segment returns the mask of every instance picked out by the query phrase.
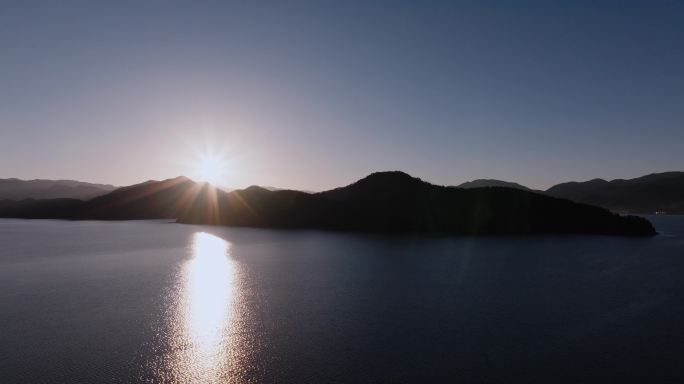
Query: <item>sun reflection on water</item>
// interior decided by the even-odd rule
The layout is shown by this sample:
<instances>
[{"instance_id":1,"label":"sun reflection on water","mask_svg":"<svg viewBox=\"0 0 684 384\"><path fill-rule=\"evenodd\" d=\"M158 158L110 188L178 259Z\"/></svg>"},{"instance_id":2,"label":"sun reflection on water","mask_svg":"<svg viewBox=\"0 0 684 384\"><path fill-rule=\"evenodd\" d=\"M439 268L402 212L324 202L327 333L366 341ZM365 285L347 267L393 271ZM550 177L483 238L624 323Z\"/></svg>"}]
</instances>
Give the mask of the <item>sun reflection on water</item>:
<instances>
[{"instance_id":1,"label":"sun reflection on water","mask_svg":"<svg viewBox=\"0 0 684 384\"><path fill-rule=\"evenodd\" d=\"M235 266L230 257L230 243L216 236L201 231L193 235L191 246L191 257L182 268L180 285L176 295L174 312L171 317L169 340L172 354L167 360L160 378L162 382L192 383L212 383L233 381L230 377L232 356L236 347L233 339L235 318Z\"/></svg>"},{"instance_id":2,"label":"sun reflection on water","mask_svg":"<svg viewBox=\"0 0 684 384\"><path fill-rule=\"evenodd\" d=\"M193 257L186 270L186 295L185 326L192 346L191 353L197 367L201 367L203 373L209 374L220 366L224 357L222 353L229 346L223 345L228 341L224 336L224 328L230 324L229 315L233 297L232 285L234 276L233 266L228 259L229 244L224 240L206 233L196 233L194 239Z\"/></svg>"}]
</instances>

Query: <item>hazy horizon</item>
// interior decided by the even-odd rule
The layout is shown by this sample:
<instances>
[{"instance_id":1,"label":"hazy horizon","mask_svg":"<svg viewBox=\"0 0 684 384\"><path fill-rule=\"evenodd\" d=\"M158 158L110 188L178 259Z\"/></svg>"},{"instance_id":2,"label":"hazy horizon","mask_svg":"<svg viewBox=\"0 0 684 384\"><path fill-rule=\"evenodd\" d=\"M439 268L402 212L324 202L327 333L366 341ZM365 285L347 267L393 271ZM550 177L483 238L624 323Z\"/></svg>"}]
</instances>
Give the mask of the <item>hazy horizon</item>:
<instances>
[{"instance_id":1,"label":"hazy horizon","mask_svg":"<svg viewBox=\"0 0 684 384\"><path fill-rule=\"evenodd\" d=\"M583 182L595 179L603 179L607 181L636 178L656 173L679 172L683 171L670 170L672 171L652 172L631 177L617 178L595 178L583 180L567 180L545 187L539 188L526 185L515 180L497 179L484 177L447 183L443 183L432 180L425 179L419 175L409 174L422 180L436 185L455 186L468 182L478 180L496 180L521 184L525 187L537 190L544 191L558 184L566 182ZM258 183L240 186L222 185L224 184L214 186L227 190L242 189L254 185L270 188L298 190L308 192L319 192L348 185L375 172L387 172L396 171L405 172L401 170L379 170L373 171L350 180L344 180L335 185L318 190L284 187L267 183ZM88 180L82 180L71 178L56 178L52 179L42 178L36 178L4 177L0 177L0 179L17 179L26 181L41 180L54 180L79 181L93 184L110 185L118 188L141 183L148 181L158 181L180 177L186 177L196 182L203 182L187 175L179 175L174 177L141 180L128 184L117 184L113 183Z\"/></svg>"},{"instance_id":2,"label":"hazy horizon","mask_svg":"<svg viewBox=\"0 0 684 384\"><path fill-rule=\"evenodd\" d=\"M674 170L672 164L684 164L684 3L672 1L535 2L347 2L340 4L313 2L255 4L248 2L124 2L94 4L86 1L1 3L0 7L0 154L0 178L69 179L122 186L183 175L197 179L197 159L209 153L223 155L224 187L239 188L254 184L315 191L346 185L374 171L400 170L436 184L453 185L479 178L507 180L540 190L565 181L627 178Z\"/></svg>"}]
</instances>

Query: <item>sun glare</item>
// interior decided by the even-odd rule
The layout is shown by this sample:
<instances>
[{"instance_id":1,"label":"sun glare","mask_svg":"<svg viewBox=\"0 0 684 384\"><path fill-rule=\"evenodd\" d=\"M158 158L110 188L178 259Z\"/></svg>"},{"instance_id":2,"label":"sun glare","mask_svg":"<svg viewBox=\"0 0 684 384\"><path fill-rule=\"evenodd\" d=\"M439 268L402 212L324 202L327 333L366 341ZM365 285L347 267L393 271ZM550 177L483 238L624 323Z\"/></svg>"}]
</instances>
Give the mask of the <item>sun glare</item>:
<instances>
[{"instance_id":1,"label":"sun glare","mask_svg":"<svg viewBox=\"0 0 684 384\"><path fill-rule=\"evenodd\" d=\"M219 186L225 183L225 176L227 172L227 163L220 157L212 155L204 155L199 160L197 167L197 178L201 181L207 182L213 185Z\"/></svg>"}]
</instances>

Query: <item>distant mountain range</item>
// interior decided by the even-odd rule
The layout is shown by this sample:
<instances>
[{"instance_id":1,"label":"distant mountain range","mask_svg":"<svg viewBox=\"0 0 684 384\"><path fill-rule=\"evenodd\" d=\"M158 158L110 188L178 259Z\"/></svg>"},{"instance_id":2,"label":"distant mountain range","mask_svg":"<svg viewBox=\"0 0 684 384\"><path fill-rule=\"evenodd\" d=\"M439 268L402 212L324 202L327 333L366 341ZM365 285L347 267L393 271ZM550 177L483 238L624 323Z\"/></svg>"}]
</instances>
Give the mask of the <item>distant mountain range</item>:
<instances>
[{"instance_id":1,"label":"distant mountain range","mask_svg":"<svg viewBox=\"0 0 684 384\"><path fill-rule=\"evenodd\" d=\"M161 219L175 219L184 215L203 199L207 194L199 192L209 189L220 192L204 183L197 183L185 177L180 177L161 181L150 181L126 187L122 187L108 193L86 201L77 199L62 198L58 199L29 199L18 201L12 201L6 200L0 201L0 216L7 217L32 218L57 218L77 220L89 219L104 220Z\"/></svg>"},{"instance_id":2,"label":"distant mountain range","mask_svg":"<svg viewBox=\"0 0 684 384\"><path fill-rule=\"evenodd\" d=\"M618 213L635 213L648 214L657 213L684 214L684 172L667 172L647 175L642 177L627 180L621 179L609 181L601 179L596 179L584 182L569 182L556 185L545 191L549 195L569 199L575 201L604 207Z\"/></svg>"},{"instance_id":3,"label":"distant mountain range","mask_svg":"<svg viewBox=\"0 0 684 384\"><path fill-rule=\"evenodd\" d=\"M497 187L469 189L434 185L400 172L378 172L347 186L319 193L311 193L289 190L269 190L255 186L226 193L205 183L196 183L184 177L160 181L151 181L119 189L87 201L72 199L27 200L16 202L0 201L0 217L122 220L127 219L176 219L182 223L271 228L311 228L333 230L400 232L432 232L464 235L511 234L574 233L626 235L654 235L655 231L649 222L643 218L616 215L604 209L518 189Z\"/></svg>"},{"instance_id":4,"label":"distant mountain range","mask_svg":"<svg viewBox=\"0 0 684 384\"><path fill-rule=\"evenodd\" d=\"M492 179L478 179L457 185L456 188L472 189L496 187L510 188L546 194L555 197L569 199L573 201L603 207L617 213L626 214L652 214L656 213L677 214L684 214L684 172L667 172L647 175L642 177L625 180L621 179L609 181L598 179L582 182L569 182L556 185L545 191L534 190L517 183ZM114 185L88 183L70 180L21 180L13 179L0 179L0 200L49 199L70 199L89 200L106 194L116 189ZM281 190L273 187L263 187L264 189L275 192ZM6 206L10 203L5 202L0 204Z\"/></svg>"},{"instance_id":5,"label":"distant mountain range","mask_svg":"<svg viewBox=\"0 0 684 384\"><path fill-rule=\"evenodd\" d=\"M569 182L558 184L545 191L537 191L551 196L568 199L577 202L600 206L617 213L628 214L652 214L656 213L677 214L684 214L684 172L667 172L652 174L632 179L620 179L609 181L601 179L595 179L584 182ZM462 188L506 187L532 191L531 189L516 183L489 179L480 179L458 185Z\"/></svg>"},{"instance_id":6,"label":"distant mountain range","mask_svg":"<svg viewBox=\"0 0 684 384\"><path fill-rule=\"evenodd\" d=\"M108 193L117 188L112 185L89 183L71 180L45 180L41 179L29 180L22 180L13 178L7 179L0 179L0 200L7 199L12 200L35 199L72 198L85 200Z\"/></svg>"}]
</instances>

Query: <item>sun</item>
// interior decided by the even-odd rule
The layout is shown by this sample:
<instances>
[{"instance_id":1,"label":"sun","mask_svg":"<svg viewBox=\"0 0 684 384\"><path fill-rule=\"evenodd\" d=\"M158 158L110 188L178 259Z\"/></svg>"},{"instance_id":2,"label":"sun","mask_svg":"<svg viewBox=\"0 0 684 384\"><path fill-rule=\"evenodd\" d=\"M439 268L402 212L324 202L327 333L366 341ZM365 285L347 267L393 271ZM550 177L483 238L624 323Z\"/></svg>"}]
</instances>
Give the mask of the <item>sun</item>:
<instances>
[{"instance_id":1,"label":"sun","mask_svg":"<svg viewBox=\"0 0 684 384\"><path fill-rule=\"evenodd\" d=\"M197 179L200 181L207 182L213 185L218 186L225 183L225 177L227 173L227 164L223 158L219 156L210 154L205 154L200 157L196 167Z\"/></svg>"}]
</instances>

